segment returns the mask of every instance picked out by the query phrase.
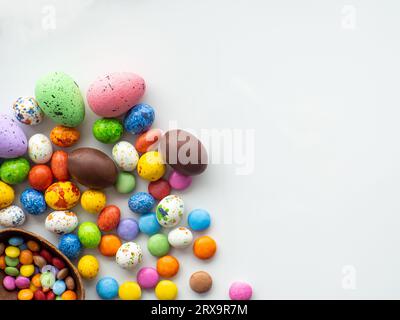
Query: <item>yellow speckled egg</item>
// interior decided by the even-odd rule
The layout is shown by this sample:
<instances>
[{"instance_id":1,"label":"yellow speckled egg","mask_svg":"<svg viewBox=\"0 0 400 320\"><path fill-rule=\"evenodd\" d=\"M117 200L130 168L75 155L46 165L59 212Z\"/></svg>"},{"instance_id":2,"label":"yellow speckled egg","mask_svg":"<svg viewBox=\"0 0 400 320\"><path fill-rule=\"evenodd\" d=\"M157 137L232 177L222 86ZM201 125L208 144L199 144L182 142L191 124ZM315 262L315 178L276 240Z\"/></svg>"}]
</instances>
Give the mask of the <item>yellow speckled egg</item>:
<instances>
[{"instance_id":1,"label":"yellow speckled egg","mask_svg":"<svg viewBox=\"0 0 400 320\"><path fill-rule=\"evenodd\" d=\"M78 265L78 270L81 276L86 279L91 279L96 277L98 273L99 269L99 263L97 259L92 255L85 255L79 260Z\"/></svg>"},{"instance_id":2,"label":"yellow speckled egg","mask_svg":"<svg viewBox=\"0 0 400 320\"><path fill-rule=\"evenodd\" d=\"M0 209L6 208L7 207L11 205L15 197L14 191L12 187L1 181L0 182Z\"/></svg>"},{"instance_id":3,"label":"yellow speckled egg","mask_svg":"<svg viewBox=\"0 0 400 320\"><path fill-rule=\"evenodd\" d=\"M95 214L99 213L105 206L106 204L106 196L104 192L97 190L89 189L85 191L84 191L81 198L81 204L84 210L90 213Z\"/></svg>"},{"instance_id":4,"label":"yellow speckled egg","mask_svg":"<svg viewBox=\"0 0 400 320\"><path fill-rule=\"evenodd\" d=\"M61 181L53 184L48 187L45 193L45 200L48 206L55 210L66 210L70 209L76 205L79 201L80 195L80 191L78 187L70 181L66 181L62 182Z\"/></svg>"},{"instance_id":5,"label":"yellow speckled egg","mask_svg":"<svg viewBox=\"0 0 400 320\"><path fill-rule=\"evenodd\" d=\"M164 162L160 153L156 151L151 151L143 154L140 158L138 162L137 169L139 176L146 180L152 181L156 181L160 179L165 173L166 169Z\"/></svg>"}]
</instances>

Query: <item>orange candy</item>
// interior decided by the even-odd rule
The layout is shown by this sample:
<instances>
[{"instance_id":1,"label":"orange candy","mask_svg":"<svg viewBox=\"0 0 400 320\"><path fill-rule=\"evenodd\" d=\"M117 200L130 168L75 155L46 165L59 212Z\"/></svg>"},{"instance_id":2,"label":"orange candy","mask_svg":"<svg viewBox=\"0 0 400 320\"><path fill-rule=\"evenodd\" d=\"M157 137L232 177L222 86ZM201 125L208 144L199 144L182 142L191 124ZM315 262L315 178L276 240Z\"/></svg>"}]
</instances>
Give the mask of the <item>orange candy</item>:
<instances>
[{"instance_id":1,"label":"orange candy","mask_svg":"<svg viewBox=\"0 0 400 320\"><path fill-rule=\"evenodd\" d=\"M174 257L169 255L167 255L158 259L157 264L157 270L158 274L162 277L169 278L175 276L179 270L179 264L178 260Z\"/></svg>"},{"instance_id":2,"label":"orange candy","mask_svg":"<svg viewBox=\"0 0 400 320\"><path fill-rule=\"evenodd\" d=\"M53 179L53 175L51 169L47 165L39 164L41 165L37 165L33 166L29 172L28 178L30 186L33 188L40 191L45 191L52 183Z\"/></svg>"},{"instance_id":3,"label":"orange candy","mask_svg":"<svg viewBox=\"0 0 400 320\"><path fill-rule=\"evenodd\" d=\"M103 256L115 256L118 250L122 244L120 239L115 235L110 234L112 235L103 235L100 242L99 246L99 250Z\"/></svg>"},{"instance_id":4,"label":"orange candy","mask_svg":"<svg viewBox=\"0 0 400 320\"><path fill-rule=\"evenodd\" d=\"M21 264L26 265L32 264L33 262L33 256L31 251L29 250L24 250L20 252L19 260Z\"/></svg>"},{"instance_id":5,"label":"orange candy","mask_svg":"<svg viewBox=\"0 0 400 320\"><path fill-rule=\"evenodd\" d=\"M58 150L53 153L51 160L51 169L54 176L57 180L61 181L65 181L69 179L68 166L68 155L65 151L61 150Z\"/></svg>"},{"instance_id":6,"label":"orange candy","mask_svg":"<svg viewBox=\"0 0 400 320\"><path fill-rule=\"evenodd\" d=\"M4 270L6 267L5 256L3 255L4 256L0 256L0 269Z\"/></svg>"},{"instance_id":7,"label":"orange candy","mask_svg":"<svg viewBox=\"0 0 400 320\"><path fill-rule=\"evenodd\" d=\"M29 289L23 289L18 292L18 300L32 300L34 295L33 291Z\"/></svg>"},{"instance_id":8,"label":"orange candy","mask_svg":"<svg viewBox=\"0 0 400 320\"><path fill-rule=\"evenodd\" d=\"M34 275L31 280L31 282L35 287L39 288L41 287L41 283L40 278L41 274L39 273L35 275Z\"/></svg>"},{"instance_id":9,"label":"orange candy","mask_svg":"<svg viewBox=\"0 0 400 320\"><path fill-rule=\"evenodd\" d=\"M150 129L139 136L136 140L135 144L135 148L138 152L143 153L150 151L155 149L155 145L156 145L160 138L162 133L160 129Z\"/></svg>"},{"instance_id":10,"label":"orange candy","mask_svg":"<svg viewBox=\"0 0 400 320\"><path fill-rule=\"evenodd\" d=\"M80 133L77 129L60 125L58 125L51 130L50 135L50 139L53 143L54 144L60 147L69 147L73 145L78 141L80 137Z\"/></svg>"},{"instance_id":11,"label":"orange candy","mask_svg":"<svg viewBox=\"0 0 400 320\"><path fill-rule=\"evenodd\" d=\"M64 292L61 296L62 300L76 300L77 298L77 296L75 292L71 290L68 290Z\"/></svg>"},{"instance_id":12,"label":"orange candy","mask_svg":"<svg viewBox=\"0 0 400 320\"><path fill-rule=\"evenodd\" d=\"M40 251L40 247L38 243L34 241L30 240L27 242L27 246L29 250L33 252L37 252Z\"/></svg>"},{"instance_id":13,"label":"orange candy","mask_svg":"<svg viewBox=\"0 0 400 320\"><path fill-rule=\"evenodd\" d=\"M217 247L215 240L208 236L203 236L196 239L193 246L193 251L196 256L197 257L201 259L207 259L211 258L215 254Z\"/></svg>"}]
</instances>

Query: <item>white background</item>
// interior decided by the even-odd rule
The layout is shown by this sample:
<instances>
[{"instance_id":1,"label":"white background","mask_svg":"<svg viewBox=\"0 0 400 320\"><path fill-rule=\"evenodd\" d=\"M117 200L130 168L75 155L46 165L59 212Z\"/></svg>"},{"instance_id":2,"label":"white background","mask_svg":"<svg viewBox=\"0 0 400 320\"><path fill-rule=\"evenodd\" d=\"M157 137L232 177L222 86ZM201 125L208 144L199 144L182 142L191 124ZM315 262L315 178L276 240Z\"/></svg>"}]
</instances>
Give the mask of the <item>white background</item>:
<instances>
[{"instance_id":1,"label":"white background","mask_svg":"<svg viewBox=\"0 0 400 320\"><path fill-rule=\"evenodd\" d=\"M220 249L212 261L198 261L188 248L186 252L171 251L181 261L181 270L174 280L179 285L179 299L206 298L226 299L230 282L243 279L254 285L254 299L400 298L400 269L399 248L400 200L399 95L400 61L398 1L326 1L312 0L240 1L224 0L180 1L176 0L96 1L12 1L0 0L0 109L8 114L16 97L33 95L35 82L42 74L57 70L65 71L77 81L83 93L99 74L116 71L133 71L143 76L148 84L144 100L156 109L155 127L167 129L169 121L177 121L179 127L194 129L255 129L255 151L249 150L248 159L255 159L255 168L249 175L237 175L238 164L214 164L182 194L188 211L201 206L211 212L214 223L208 233L217 240ZM214 287L208 295L198 296L189 289L188 280L191 273L203 269L214 277ZM101 268L99 276L114 276L119 282L135 279L136 271L123 271L111 260L100 256ZM80 128L83 137L77 146L91 146L101 148L110 154L112 146L105 146L95 141L90 132L96 116L88 109L87 116ZM25 227L57 243L57 237L44 230L44 217L30 217ZM108 203L120 206L124 217L132 217L127 205L127 198L107 189ZM36 132L48 134L54 124L47 120L33 130L26 129L28 136ZM94 281L86 281L87 298L97 298ZM80 221L97 219L77 206ZM145 250L144 266L154 265L156 260ZM137 240L144 248L147 236L141 235ZM148 184L140 180L137 190L145 190ZM144 293L144 298L154 298L152 291ZM124 138L133 143L134 137L127 133ZM26 186L17 186L18 195Z\"/></svg>"}]
</instances>

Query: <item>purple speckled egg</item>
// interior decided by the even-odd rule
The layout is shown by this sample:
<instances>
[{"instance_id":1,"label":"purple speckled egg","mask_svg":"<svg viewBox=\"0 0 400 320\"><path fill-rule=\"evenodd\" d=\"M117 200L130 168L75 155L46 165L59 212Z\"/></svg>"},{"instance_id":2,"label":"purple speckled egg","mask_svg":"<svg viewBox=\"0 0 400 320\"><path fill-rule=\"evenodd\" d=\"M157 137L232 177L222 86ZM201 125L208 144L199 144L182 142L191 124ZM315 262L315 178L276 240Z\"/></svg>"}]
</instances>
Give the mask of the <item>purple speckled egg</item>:
<instances>
[{"instance_id":1,"label":"purple speckled egg","mask_svg":"<svg viewBox=\"0 0 400 320\"><path fill-rule=\"evenodd\" d=\"M0 158L15 158L21 156L26 153L28 145L26 136L25 134L14 119L6 115L0 115Z\"/></svg>"},{"instance_id":2,"label":"purple speckled egg","mask_svg":"<svg viewBox=\"0 0 400 320\"><path fill-rule=\"evenodd\" d=\"M146 289L154 288L157 284L159 281L159 276L157 270L151 267L144 267L139 270L137 274L137 281L141 288Z\"/></svg>"},{"instance_id":3,"label":"purple speckled egg","mask_svg":"<svg viewBox=\"0 0 400 320\"><path fill-rule=\"evenodd\" d=\"M30 279L26 277L22 276L18 276L15 281L15 284L17 288L21 289L25 289L30 287Z\"/></svg>"},{"instance_id":4,"label":"purple speckled egg","mask_svg":"<svg viewBox=\"0 0 400 320\"><path fill-rule=\"evenodd\" d=\"M5 276L3 279L3 285L6 290L11 291L15 290L16 286L14 277L10 276Z\"/></svg>"},{"instance_id":5,"label":"purple speckled egg","mask_svg":"<svg viewBox=\"0 0 400 320\"><path fill-rule=\"evenodd\" d=\"M186 176L176 171L173 171L170 176L168 181L171 187L176 190L183 190L187 188L191 185L192 181L192 177L190 176Z\"/></svg>"},{"instance_id":6,"label":"purple speckled egg","mask_svg":"<svg viewBox=\"0 0 400 320\"><path fill-rule=\"evenodd\" d=\"M136 238L139 232L139 227L137 221L131 218L127 218L125 219L121 219L121 220L117 228L117 233L119 237L126 241L130 241Z\"/></svg>"}]
</instances>

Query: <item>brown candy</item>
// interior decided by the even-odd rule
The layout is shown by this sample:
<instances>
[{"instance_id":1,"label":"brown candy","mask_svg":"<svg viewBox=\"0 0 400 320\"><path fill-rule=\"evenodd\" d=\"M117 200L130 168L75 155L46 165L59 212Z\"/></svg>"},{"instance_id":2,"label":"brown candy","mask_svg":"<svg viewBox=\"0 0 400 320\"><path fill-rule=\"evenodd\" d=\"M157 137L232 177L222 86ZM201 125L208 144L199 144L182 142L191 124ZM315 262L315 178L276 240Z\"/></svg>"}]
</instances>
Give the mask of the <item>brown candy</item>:
<instances>
[{"instance_id":1,"label":"brown candy","mask_svg":"<svg viewBox=\"0 0 400 320\"><path fill-rule=\"evenodd\" d=\"M210 290L212 286L212 279L210 275L206 272L202 271L198 271L198 272L193 273L190 279L189 283L192 290L198 293L204 293Z\"/></svg>"},{"instance_id":2,"label":"brown candy","mask_svg":"<svg viewBox=\"0 0 400 320\"><path fill-rule=\"evenodd\" d=\"M5 247L4 243L0 243L0 256L4 253L5 249Z\"/></svg>"},{"instance_id":3,"label":"brown candy","mask_svg":"<svg viewBox=\"0 0 400 320\"><path fill-rule=\"evenodd\" d=\"M41 256L37 255L35 256L33 256L33 261L35 265L41 269L42 268L47 264L46 260Z\"/></svg>"},{"instance_id":4,"label":"brown candy","mask_svg":"<svg viewBox=\"0 0 400 320\"><path fill-rule=\"evenodd\" d=\"M191 134L183 130L170 130L161 138L159 150L161 153L165 162L171 166L172 168L186 176L191 176L200 174L206 170L208 162L208 157L207 152L201 141Z\"/></svg>"},{"instance_id":5,"label":"brown candy","mask_svg":"<svg viewBox=\"0 0 400 320\"><path fill-rule=\"evenodd\" d=\"M103 152L93 148L78 148L68 155L68 169L71 176L81 184L94 189L102 189L114 185L117 178L118 171L112 159Z\"/></svg>"},{"instance_id":6,"label":"brown candy","mask_svg":"<svg viewBox=\"0 0 400 320\"><path fill-rule=\"evenodd\" d=\"M69 276L64 280L66 285L66 286L68 290L74 290L75 288L75 283L74 279L70 276Z\"/></svg>"},{"instance_id":7,"label":"brown candy","mask_svg":"<svg viewBox=\"0 0 400 320\"><path fill-rule=\"evenodd\" d=\"M56 277L57 277L58 280L62 280L66 278L68 276L69 272L68 268L64 268L62 269L58 272Z\"/></svg>"}]
</instances>

